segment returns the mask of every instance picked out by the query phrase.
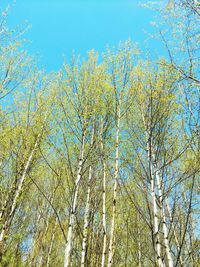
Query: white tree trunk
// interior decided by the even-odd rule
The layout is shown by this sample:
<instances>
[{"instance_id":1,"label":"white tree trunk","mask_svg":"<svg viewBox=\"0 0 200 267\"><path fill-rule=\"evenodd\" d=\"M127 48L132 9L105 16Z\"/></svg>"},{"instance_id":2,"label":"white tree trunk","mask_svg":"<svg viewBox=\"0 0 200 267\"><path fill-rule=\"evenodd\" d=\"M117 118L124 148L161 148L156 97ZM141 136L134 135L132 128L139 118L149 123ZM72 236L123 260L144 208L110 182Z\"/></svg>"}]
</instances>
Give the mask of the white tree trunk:
<instances>
[{"instance_id":1,"label":"white tree trunk","mask_svg":"<svg viewBox=\"0 0 200 267\"><path fill-rule=\"evenodd\" d=\"M159 229L158 208L156 192L155 177L155 173L154 166L152 162L152 148L151 141L149 138L150 135L146 131L147 143L147 151L149 160L150 170L150 180L151 194L153 205L153 214L154 232L154 236L156 255L156 262L158 266L159 267L164 267L164 266L161 255L161 246L159 230ZM145 124L145 119L144 121L144 126Z\"/></svg>"},{"instance_id":2,"label":"white tree trunk","mask_svg":"<svg viewBox=\"0 0 200 267\"><path fill-rule=\"evenodd\" d=\"M158 167L156 163L154 163L154 166L156 171L155 176L156 174L156 178L158 189L159 202L161 213L162 225L163 229L164 241L165 248L168 264L169 267L173 267L173 261L170 249L168 235L168 231L166 223L166 217L163 200L163 193L161 181L160 175L158 169ZM154 155L154 159L155 161L155 157Z\"/></svg>"},{"instance_id":3,"label":"white tree trunk","mask_svg":"<svg viewBox=\"0 0 200 267\"><path fill-rule=\"evenodd\" d=\"M142 260L141 245L141 232L139 226L138 228L138 263L139 267L142 267ZM139 219L138 216L137 219ZM139 222L140 224L140 219Z\"/></svg>"},{"instance_id":4,"label":"white tree trunk","mask_svg":"<svg viewBox=\"0 0 200 267\"><path fill-rule=\"evenodd\" d=\"M81 264L81 267L83 267L85 266L86 254L87 242L88 234L89 220L90 208L90 204L91 186L92 172L92 168L90 165L89 170L88 186L87 193L86 205L85 209L84 222L83 236L82 245Z\"/></svg>"},{"instance_id":5,"label":"white tree trunk","mask_svg":"<svg viewBox=\"0 0 200 267\"><path fill-rule=\"evenodd\" d=\"M153 211L154 229L155 244L157 260L157 265L160 267L164 267L161 256L161 246L159 232L159 227L158 214L158 210L156 197L155 186L154 176L152 172L151 174L151 182L150 180L151 186L151 193L153 204ZM153 172L153 169L152 170Z\"/></svg>"},{"instance_id":6,"label":"white tree trunk","mask_svg":"<svg viewBox=\"0 0 200 267\"><path fill-rule=\"evenodd\" d=\"M103 234L103 245L102 256L101 267L103 267L105 266L106 254L107 235L106 220L106 164L104 158L104 154L103 156L104 150L103 141L101 138L101 149L102 153L103 169L103 180L102 197L102 216Z\"/></svg>"},{"instance_id":7,"label":"white tree trunk","mask_svg":"<svg viewBox=\"0 0 200 267\"><path fill-rule=\"evenodd\" d=\"M170 222L173 232L175 240L175 241L178 251L180 250L180 244L177 236L176 231L173 220L170 208L167 197L166 196L165 201L166 205L169 216ZM181 267L185 266L184 265L183 260L181 254L180 257L180 263Z\"/></svg>"},{"instance_id":8,"label":"white tree trunk","mask_svg":"<svg viewBox=\"0 0 200 267\"><path fill-rule=\"evenodd\" d=\"M0 235L0 243L3 242L5 235L5 234L8 229L10 222L12 219L17 206L17 202L20 195L22 191L24 182L26 177L26 175L32 161L32 159L36 150L38 146L41 134L38 135L33 148L28 158L22 174L20 178L16 189L14 193L14 197L13 198L11 207L7 217L3 223L2 229ZM6 207L5 208L6 210Z\"/></svg>"},{"instance_id":9,"label":"white tree trunk","mask_svg":"<svg viewBox=\"0 0 200 267\"><path fill-rule=\"evenodd\" d=\"M90 207L91 189L92 174L93 170L92 171L92 167L90 164L89 171L88 182L87 195L85 211L84 220L83 238L82 242L82 246L81 263L81 267L84 267L85 265L86 255L86 251L88 239L88 231L89 223ZM91 140L91 147L93 146L94 142L94 124L93 126Z\"/></svg>"},{"instance_id":10,"label":"white tree trunk","mask_svg":"<svg viewBox=\"0 0 200 267\"><path fill-rule=\"evenodd\" d=\"M120 107L120 99L119 102L117 109L117 120L116 139L116 147L115 164L114 183L113 201L112 212L111 231L109 246L108 259L108 267L111 267L113 262L114 246L115 225L116 210L117 192L118 181L119 163L119 141L120 123L121 112Z\"/></svg>"},{"instance_id":11,"label":"white tree trunk","mask_svg":"<svg viewBox=\"0 0 200 267\"><path fill-rule=\"evenodd\" d=\"M78 166L77 177L75 183L74 196L73 194L72 206L70 214L68 230L67 236L67 240L65 248L64 263L64 267L69 267L70 263L70 259L72 247L73 237L73 228L75 221L75 215L77 204L77 200L79 188L80 181L81 179L81 175L83 164L84 151L85 139L84 133L83 132L82 138L82 142L80 152L80 156Z\"/></svg>"}]
</instances>

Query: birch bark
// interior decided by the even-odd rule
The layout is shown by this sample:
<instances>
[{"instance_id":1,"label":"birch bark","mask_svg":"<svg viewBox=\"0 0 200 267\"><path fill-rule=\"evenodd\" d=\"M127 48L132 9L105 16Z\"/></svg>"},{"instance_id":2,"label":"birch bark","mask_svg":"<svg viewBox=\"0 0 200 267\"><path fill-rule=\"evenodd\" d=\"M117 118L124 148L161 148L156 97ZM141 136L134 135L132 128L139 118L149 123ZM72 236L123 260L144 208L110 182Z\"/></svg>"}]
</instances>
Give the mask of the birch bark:
<instances>
[{"instance_id":1,"label":"birch bark","mask_svg":"<svg viewBox=\"0 0 200 267\"><path fill-rule=\"evenodd\" d=\"M151 186L151 193L153 204L153 211L154 227L155 245L157 257L157 263L159 267L164 267L164 265L162 261L161 254L161 245L159 231L158 211L156 196L155 187L155 182L153 173L151 173L151 182L150 180ZM152 171L154 170L152 169L151 169Z\"/></svg>"},{"instance_id":2,"label":"birch bark","mask_svg":"<svg viewBox=\"0 0 200 267\"><path fill-rule=\"evenodd\" d=\"M33 148L28 158L26 163L22 174L20 178L16 188L14 192L14 195L12 199L12 203L9 211L7 212L8 214L5 219L1 217L1 221L3 221L2 229L0 235L0 244L2 244L5 238L5 235L7 231L8 231L13 217L16 209L18 200L23 188L23 186L27 173L32 161L33 157L38 146L41 135L42 134L38 134ZM3 208L6 209L6 207Z\"/></svg>"},{"instance_id":3,"label":"birch bark","mask_svg":"<svg viewBox=\"0 0 200 267\"><path fill-rule=\"evenodd\" d=\"M114 183L113 201L112 212L111 231L109 246L108 259L108 267L111 267L113 262L114 246L115 225L116 210L117 196L118 175L119 171L119 136L120 128L121 110L121 96L120 94L119 101L117 107L117 119L116 138L116 145L115 164Z\"/></svg>"},{"instance_id":4,"label":"birch bark","mask_svg":"<svg viewBox=\"0 0 200 267\"><path fill-rule=\"evenodd\" d=\"M164 239L165 248L168 264L169 267L173 267L173 260L171 254L169 243L168 235L168 231L166 223L166 217L163 200L163 192L162 187L161 180L157 165L158 164L154 163L155 165L156 173L156 177L158 189L159 203L161 211L162 223ZM155 160L155 155L154 158Z\"/></svg>"},{"instance_id":5,"label":"birch bark","mask_svg":"<svg viewBox=\"0 0 200 267\"><path fill-rule=\"evenodd\" d=\"M81 178L81 174L83 166L84 149L85 141L85 136L83 131L82 137L80 153L80 156L78 166L77 177L75 182L75 186L72 203L72 206L70 214L68 230L67 236L67 240L65 248L64 263L64 267L66 267L70 266L70 259L73 242L73 228L75 221L75 216L77 205L77 200L79 188L79 186Z\"/></svg>"},{"instance_id":6,"label":"birch bark","mask_svg":"<svg viewBox=\"0 0 200 267\"><path fill-rule=\"evenodd\" d=\"M92 173L93 172L92 165L90 165L89 170L88 182L87 195L85 211L84 220L83 238L82 243L82 248L81 263L81 267L84 267L85 265L86 257L86 253L88 238L88 231L89 223L90 207L91 189ZM91 147L93 147L94 141L94 131L95 126L93 125L91 140Z\"/></svg>"},{"instance_id":7,"label":"birch bark","mask_svg":"<svg viewBox=\"0 0 200 267\"><path fill-rule=\"evenodd\" d=\"M169 216L171 226L173 231L173 236L174 234L175 241L178 251L180 250L180 245L177 235L173 220L169 204L167 197L166 196L165 201L166 205ZM183 260L181 255L180 257L180 266L183 267L184 265Z\"/></svg>"},{"instance_id":8,"label":"birch bark","mask_svg":"<svg viewBox=\"0 0 200 267\"><path fill-rule=\"evenodd\" d=\"M153 205L153 214L154 232L155 247L156 253L156 262L158 266L159 267L164 267L164 264L162 260L161 253L161 244L159 230L159 229L158 208L156 192L155 176L155 172L152 160L152 148L150 135L151 134L146 131L147 143L147 150L149 162L150 174L150 182L151 194ZM146 125L144 118L143 117L144 123L145 127Z\"/></svg>"},{"instance_id":9,"label":"birch bark","mask_svg":"<svg viewBox=\"0 0 200 267\"><path fill-rule=\"evenodd\" d=\"M139 226L138 227L138 263L139 267L142 267L142 260L141 245L141 232Z\"/></svg>"},{"instance_id":10,"label":"birch bark","mask_svg":"<svg viewBox=\"0 0 200 267\"><path fill-rule=\"evenodd\" d=\"M103 267L105 266L106 254L107 235L106 218L106 165L104 157L104 147L102 137L101 139L101 151L102 155L103 171L103 180L102 197L102 216L103 234L103 245L102 256L101 267Z\"/></svg>"}]
</instances>

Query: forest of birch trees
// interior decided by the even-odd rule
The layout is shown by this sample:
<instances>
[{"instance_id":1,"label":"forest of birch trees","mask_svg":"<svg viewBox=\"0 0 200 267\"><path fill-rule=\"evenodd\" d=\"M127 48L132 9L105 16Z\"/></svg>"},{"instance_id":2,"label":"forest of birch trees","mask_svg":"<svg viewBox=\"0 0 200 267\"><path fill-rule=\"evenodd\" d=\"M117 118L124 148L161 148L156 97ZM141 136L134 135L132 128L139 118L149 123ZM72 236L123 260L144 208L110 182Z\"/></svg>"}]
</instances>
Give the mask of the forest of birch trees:
<instances>
[{"instance_id":1,"label":"forest of birch trees","mask_svg":"<svg viewBox=\"0 0 200 267\"><path fill-rule=\"evenodd\" d=\"M21 39L22 28L10 29L7 23L7 16L3 13L0 24L0 213L0 266L5 267L61 267L196 267L200 266L199 207L200 137L200 102L199 41L200 5L199 1L170 1L166 7L160 6L159 16L163 19L158 28L159 42L163 43L167 56L153 60L143 54L136 45L129 40L121 43L114 48L109 48L101 55L94 51L89 52L87 58L83 59L75 55L58 72L46 73L38 68L36 60L25 51Z\"/></svg>"}]
</instances>

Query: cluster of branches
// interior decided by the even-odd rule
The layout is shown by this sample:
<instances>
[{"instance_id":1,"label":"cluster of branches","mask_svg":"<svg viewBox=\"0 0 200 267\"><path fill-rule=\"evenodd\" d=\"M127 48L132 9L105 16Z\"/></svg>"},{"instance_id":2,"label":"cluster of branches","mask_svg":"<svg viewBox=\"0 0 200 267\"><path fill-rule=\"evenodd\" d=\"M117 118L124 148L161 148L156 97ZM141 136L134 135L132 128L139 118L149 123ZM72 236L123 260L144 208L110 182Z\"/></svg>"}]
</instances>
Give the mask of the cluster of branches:
<instances>
[{"instance_id":1,"label":"cluster of branches","mask_svg":"<svg viewBox=\"0 0 200 267\"><path fill-rule=\"evenodd\" d=\"M0 50L0 81L2 106L0 112L0 177L0 266L109 266L132 266L149 267L197 266L200 264L198 228L198 214L199 190L198 185L200 165L200 138L199 82L194 80L197 74L194 67L190 74L191 79L183 75L186 66L180 65L169 49L170 61L162 59L154 63L140 59L137 48L129 41L112 50L107 50L100 60L95 52L89 52L87 60L81 61L75 58L58 73L47 75L37 70L32 60L18 49L18 43L10 34Z\"/></svg>"}]
</instances>

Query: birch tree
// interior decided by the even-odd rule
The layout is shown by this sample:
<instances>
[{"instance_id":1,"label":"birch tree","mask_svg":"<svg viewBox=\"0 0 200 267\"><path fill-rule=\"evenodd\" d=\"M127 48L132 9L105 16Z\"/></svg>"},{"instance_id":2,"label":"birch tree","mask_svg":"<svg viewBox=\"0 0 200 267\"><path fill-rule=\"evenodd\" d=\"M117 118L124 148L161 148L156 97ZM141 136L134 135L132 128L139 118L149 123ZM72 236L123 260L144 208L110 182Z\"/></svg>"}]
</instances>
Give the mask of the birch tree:
<instances>
[{"instance_id":1,"label":"birch tree","mask_svg":"<svg viewBox=\"0 0 200 267\"><path fill-rule=\"evenodd\" d=\"M117 195L119 179L119 160L120 156L119 153L121 121L122 114L123 110L122 109L122 105L126 100L126 93L130 86L130 82L132 74L133 64L133 58L137 53L136 49L132 47L130 42L128 42L120 46L118 54L114 55L109 51L108 52L107 60L108 68L110 75L111 90L113 91L114 99L115 99L114 106L115 106L114 110L115 126L116 130L115 135L115 161L114 174L113 195L112 214L111 225L109 246L108 257L108 267L112 266L115 247L114 241L115 239L116 217L117 199Z\"/></svg>"}]
</instances>

